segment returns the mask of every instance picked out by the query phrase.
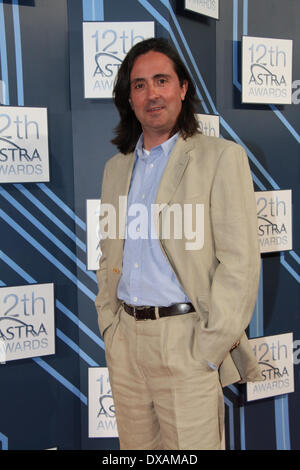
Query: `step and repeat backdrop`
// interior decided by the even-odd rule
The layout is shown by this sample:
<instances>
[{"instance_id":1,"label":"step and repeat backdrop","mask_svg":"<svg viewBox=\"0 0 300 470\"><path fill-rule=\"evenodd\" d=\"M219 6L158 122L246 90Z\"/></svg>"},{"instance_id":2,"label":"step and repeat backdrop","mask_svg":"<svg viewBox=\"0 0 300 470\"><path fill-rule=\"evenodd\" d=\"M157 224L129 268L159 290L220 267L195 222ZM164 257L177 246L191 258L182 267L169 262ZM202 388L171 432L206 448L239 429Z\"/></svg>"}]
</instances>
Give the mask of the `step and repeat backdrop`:
<instances>
[{"instance_id":1,"label":"step and repeat backdrop","mask_svg":"<svg viewBox=\"0 0 300 470\"><path fill-rule=\"evenodd\" d=\"M299 364L300 360L299 295L300 227L296 217L299 198L299 169L300 37L299 30L300 6L298 1L261 0L129 0L125 2L102 0L0 0L0 289L0 449L118 449L117 428L102 339L99 334L94 301L97 293L96 270L101 256L99 222L101 180L105 163L117 151L110 142L119 119L112 98L113 83L119 66L133 44L152 36L170 38L194 78L199 102L197 116L202 134L233 140L245 148L250 162L257 204L257 229L262 261L260 286L252 321L247 332L261 368L263 381L244 385L234 384L224 389L226 416L226 449L300 449Z\"/></svg>"}]
</instances>

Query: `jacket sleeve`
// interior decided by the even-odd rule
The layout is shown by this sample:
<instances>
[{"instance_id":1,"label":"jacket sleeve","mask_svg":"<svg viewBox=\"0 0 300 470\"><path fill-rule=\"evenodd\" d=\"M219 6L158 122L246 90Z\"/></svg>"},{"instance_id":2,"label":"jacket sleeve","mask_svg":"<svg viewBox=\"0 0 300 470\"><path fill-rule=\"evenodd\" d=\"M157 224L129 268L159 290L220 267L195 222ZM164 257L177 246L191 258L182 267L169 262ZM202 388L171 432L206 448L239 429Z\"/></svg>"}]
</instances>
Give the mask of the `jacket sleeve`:
<instances>
[{"instance_id":1,"label":"jacket sleeve","mask_svg":"<svg viewBox=\"0 0 300 470\"><path fill-rule=\"evenodd\" d=\"M101 256L99 264L99 269L97 270L98 292L95 302L95 304L98 316L98 322L100 333L103 337L105 331L112 323L114 316L111 310L109 296L107 273L107 260L106 245L105 240L101 240L100 243L101 252ZM109 182L107 171L107 165L104 170L102 185L101 197L101 201L105 200L106 188Z\"/></svg>"},{"instance_id":2,"label":"jacket sleeve","mask_svg":"<svg viewBox=\"0 0 300 470\"><path fill-rule=\"evenodd\" d=\"M219 159L213 183L211 195L211 220L216 256L219 263L213 276L209 302L209 312L207 328L199 330L198 346L202 356L208 361L218 367L235 343L239 341L250 321L254 309L258 289L260 270L260 253L257 232L257 212L252 180L247 155L241 146L231 143L222 153Z\"/></svg>"}]
</instances>

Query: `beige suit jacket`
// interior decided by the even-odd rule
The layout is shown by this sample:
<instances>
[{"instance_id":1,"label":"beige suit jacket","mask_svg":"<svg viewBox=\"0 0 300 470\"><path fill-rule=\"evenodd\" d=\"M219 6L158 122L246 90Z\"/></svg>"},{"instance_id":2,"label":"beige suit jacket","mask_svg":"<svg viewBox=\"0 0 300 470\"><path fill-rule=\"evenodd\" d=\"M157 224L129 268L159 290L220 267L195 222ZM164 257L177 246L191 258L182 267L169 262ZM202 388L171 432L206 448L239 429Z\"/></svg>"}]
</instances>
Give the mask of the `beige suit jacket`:
<instances>
[{"instance_id":1,"label":"beige suit jacket","mask_svg":"<svg viewBox=\"0 0 300 470\"><path fill-rule=\"evenodd\" d=\"M160 207L157 226L161 248L185 292L193 304L200 317L196 333L197 349L200 357L219 367L220 379L223 387L231 383L261 380L260 370L245 333L254 309L258 288L260 269L260 256L258 244L256 206L251 175L247 157L242 147L230 141L197 134L185 140L179 137L171 153L159 186L156 202ZM123 155L119 153L108 161L105 168L102 186L101 203L113 204L117 211L117 239L104 239L101 243L102 255L97 273L99 289L95 304L98 312L98 321L101 334L112 324L120 303L117 297L117 289L122 270L125 219L124 214L118 217L120 196L127 196L134 162L134 153ZM169 217L165 217L174 203L181 206L184 213L185 203L194 209L192 213L196 218L196 204L202 205L204 217L204 242L202 248L186 250L188 241L183 230L181 239L171 230L166 238L162 238L164 223ZM238 346L231 349L238 342Z\"/></svg>"}]
</instances>

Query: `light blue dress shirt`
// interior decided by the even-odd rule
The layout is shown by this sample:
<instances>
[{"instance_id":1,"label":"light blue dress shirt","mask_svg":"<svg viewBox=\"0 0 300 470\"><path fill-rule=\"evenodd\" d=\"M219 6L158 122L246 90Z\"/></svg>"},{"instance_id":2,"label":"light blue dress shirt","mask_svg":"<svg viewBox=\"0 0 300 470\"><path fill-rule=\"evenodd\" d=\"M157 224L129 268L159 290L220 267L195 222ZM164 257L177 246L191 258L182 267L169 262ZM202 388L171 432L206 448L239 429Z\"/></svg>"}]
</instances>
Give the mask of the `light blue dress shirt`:
<instances>
[{"instance_id":1,"label":"light blue dress shirt","mask_svg":"<svg viewBox=\"0 0 300 470\"><path fill-rule=\"evenodd\" d=\"M161 250L158 238L153 237L153 223L151 219L151 205L155 203L156 196L159 184L170 154L178 137L178 133L159 146L152 148L150 152L146 152L143 148L143 133L139 138L135 151L135 162L128 197L126 229L126 236L124 245L122 273L118 287L118 298L129 304L140 306L144 305L161 306L167 306L179 302L190 302ZM147 213L146 220L141 216Z\"/></svg>"}]
</instances>

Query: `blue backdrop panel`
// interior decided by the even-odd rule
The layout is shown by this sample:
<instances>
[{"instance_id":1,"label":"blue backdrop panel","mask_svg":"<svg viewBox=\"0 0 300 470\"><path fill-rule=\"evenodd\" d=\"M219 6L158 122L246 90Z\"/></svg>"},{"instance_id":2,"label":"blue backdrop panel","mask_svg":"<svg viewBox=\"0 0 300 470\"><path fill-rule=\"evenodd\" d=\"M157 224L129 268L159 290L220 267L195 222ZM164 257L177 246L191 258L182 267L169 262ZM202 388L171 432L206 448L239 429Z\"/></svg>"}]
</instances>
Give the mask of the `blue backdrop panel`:
<instances>
[{"instance_id":1,"label":"blue backdrop panel","mask_svg":"<svg viewBox=\"0 0 300 470\"><path fill-rule=\"evenodd\" d=\"M108 1L103 0L0 0L0 79L6 83L6 92L2 97L3 104L14 106L39 106L48 108L51 182L47 183L0 185L0 287L28 284L54 282L55 288L56 355L16 361L0 366L0 449L42 449L56 446L60 449L118 449L117 439L88 438L88 367L105 366L103 343L99 335L94 301L97 291L95 272L86 270L86 232L85 215L86 199L97 199L100 194L101 181L105 162L117 151L110 142L119 117L111 99L84 100L82 34L82 21L155 21L156 35L170 38L193 76L200 102L197 111L201 113L220 114L220 136L242 143L248 154L256 190L293 189L293 251L263 255L261 283L254 317L249 329L250 337L293 332L295 341L299 336L299 221L296 217L299 195L299 94L296 82L300 80L299 48L300 44L299 26L300 6L297 0L282 3L278 0L234 0L220 1L220 21L184 11L183 1L149 0ZM246 403L245 386L233 385L225 389L226 421L226 448L231 449L299 449L299 365L295 363L295 393L287 395ZM241 39L243 35L294 39L294 97L292 105L281 106L241 104Z\"/></svg>"},{"instance_id":2,"label":"blue backdrop panel","mask_svg":"<svg viewBox=\"0 0 300 470\"><path fill-rule=\"evenodd\" d=\"M69 346L69 340L78 345L77 304L77 268L73 181L72 137L69 84L67 21L67 4L58 0L50 1L21 2L0 2L1 40L1 79L6 81L7 91L4 104L15 106L39 106L48 108L51 183L47 184L13 184L0 186L0 230L1 236L0 273L1 285L9 286L52 282L55 287L55 299L56 355L10 362L0 367L1 394L0 415L0 427L2 448L15 449L42 449L54 446L71 449L80 447L80 403L87 398L80 392L78 346L75 351ZM67 311L75 315L75 322L69 319ZM80 243L85 246L85 238L82 230Z\"/></svg>"}]
</instances>

